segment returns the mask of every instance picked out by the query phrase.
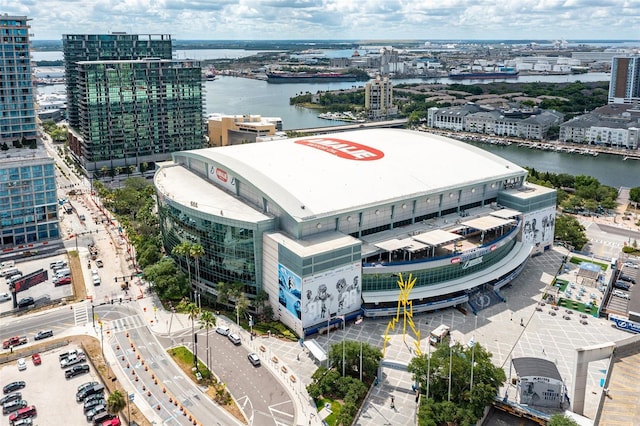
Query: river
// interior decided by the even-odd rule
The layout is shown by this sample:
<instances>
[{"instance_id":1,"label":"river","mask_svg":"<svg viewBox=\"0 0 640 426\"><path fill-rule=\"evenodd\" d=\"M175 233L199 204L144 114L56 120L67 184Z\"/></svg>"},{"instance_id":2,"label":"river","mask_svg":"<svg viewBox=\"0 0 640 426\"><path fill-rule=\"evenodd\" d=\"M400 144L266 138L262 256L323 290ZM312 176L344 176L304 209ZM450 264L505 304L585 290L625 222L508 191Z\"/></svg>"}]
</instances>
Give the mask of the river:
<instances>
[{"instance_id":1,"label":"river","mask_svg":"<svg viewBox=\"0 0 640 426\"><path fill-rule=\"evenodd\" d=\"M299 94L322 91L347 89L364 86L364 82L351 82L292 84L269 84L265 81L234 77L219 76L217 80L205 82L205 112L239 115L249 114L282 118L284 130L332 126L342 123L338 121L319 119L316 111L289 105L289 99ZM538 170L576 175L588 174L598 179L601 183L616 187L624 186L633 187L640 186L640 161L634 160L623 161L622 157L602 154L597 157L582 155L551 152L519 147L515 144L504 146L478 144L482 148L501 156L521 166L533 167ZM519 76L518 80L504 80L508 82L540 82L608 81L611 75L604 73L590 73L577 75ZM214 52L220 57L242 57L256 52L234 49ZM399 80L395 83L452 83L447 78ZM40 93L65 92L64 84L38 87ZM34 52L34 56L45 53L50 59L57 52ZM455 83L476 84L485 82L462 80ZM177 51L176 57L187 56L190 51ZM205 53L199 52L204 56L213 56L210 52Z\"/></svg>"}]
</instances>

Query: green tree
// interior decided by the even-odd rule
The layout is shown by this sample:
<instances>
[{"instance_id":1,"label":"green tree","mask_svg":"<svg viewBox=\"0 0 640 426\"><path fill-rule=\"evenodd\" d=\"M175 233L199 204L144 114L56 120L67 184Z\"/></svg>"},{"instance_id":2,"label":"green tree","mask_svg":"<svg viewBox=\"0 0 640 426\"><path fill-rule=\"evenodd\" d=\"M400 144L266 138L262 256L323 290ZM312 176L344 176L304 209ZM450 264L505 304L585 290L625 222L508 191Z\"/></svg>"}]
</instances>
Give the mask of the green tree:
<instances>
[{"instance_id":1,"label":"green tree","mask_svg":"<svg viewBox=\"0 0 640 426\"><path fill-rule=\"evenodd\" d=\"M556 414L552 415L548 423L546 424L549 426L578 426L578 423L576 422L572 419L561 414Z\"/></svg>"},{"instance_id":2,"label":"green tree","mask_svg":"<svg viewBox=\"0 0 640 426\"><path fill-rule=\"evenodd\" d=\"M127 402L126 401L125 396L123 392L119 390L115 390L108 395L107 402L107 410L110 414L117 415L125 408Z\"/></svg>"},{"instance_id":3,"label":"green tree","mask_svg":"<svg viewBox=\"0 0 640 426\"><path fill-rule=\"evenodd\" d=\"M408 371L413 374L413 379L420 384L420 388L426 393L427 382L429 386L429 397L424 399L419 411L419 420L420 424L455 422L459 424L473 424L481 417L484 410L491 403L499 388L507 380L504 370L494 365L491 361L492 354L485 350L478 342L470 348L459 343L455 343L451 348L448 344L442 344L428 354L423 354L410 360ZM473 371L473 388L470 387L472 371Z\"/></svg>"},{"instance_id":4,"label":"green tree","mask_svg":"<svg viewBox=\"0 0 640 426\"><path fill-rule=\"evenodd\" d=\"M200 315L199 321L200 329L204 328L206 331L206 342L207 354L208 356L209 350L209 333L210 329L216 326L216 318L211 311L204 310ZM207 368L210 369L209 360L207 356Z\"/></svg>"},{"instance_id":5,"label":"green tree","mask_svg":"<svg viewBox=\"0 0 640 426\"><path fill-rule=\"evenodd\" d=\"M200 278L199 259L206 253L202 245L195 243L197 244L192 244L189 248L189 256L195 259L195 264L196 282L198 283L200 282Z\"/></svg>"},{"instance_id":6,"label":"green tree","mask_svg":"<svg viewBox=\"0 0 640 426\"><path fill-rule=\"evenodd\" d=\"M199 316L200 310L196 304L183 299L178 306L178 309L187 313L188 317L192 323L192 343L194 350L194 366L198 367L197 366L197 347L196 342L195 321Z\"/></svg>"},{"instance_id":7,"label":"green tree","mask_svg":"<svg viewBox=\"0 0 640 426\"><path fill-rule=\"evenodd\" d=\"M635 188L631 188L629 194L629 199L634 202L639 203L640 203L640 187L633 187Z\"/></svg>"},{"instance_id":8,"label":"green tree","mask_svg":"<svg viewBox=\"0 0 640 426\"><path fill-rule=\"evenodd\" d=\"M577 219L572 216L565 214L556 215L555 228L555 240L568 242L570 244L577 250L581 250L584 245L588 242L585 231L585 228L581 225Z\"/></svg>"},{"instance_id":9,"label":"green tree","mask_svg":"<svg viewBox=\"0 0 640 426\"><path fill-rule=\"evenodd\" d=\"M382 352L377 348L368 344L355 341L344 341L344 353L345 375L360 380L360 351L362 346L362 379L366 382L371 382L376 375L380 361L382 358ZM331 346L329 353L329 362L335 367L337 372L341 375L343 362L343 341Z\"/></svg>"},{"instance_id":10,"label":"green tree","mask_svg":"<svg viewBox=\"0 0 640 426\"><path fill-rule=\"evenodd\" d=\"M179 244L173 247L172 252L173 255L184 256L188 272L188 279L190 290L191 290L193 286L191 276L189 257L190 255L191 243L184 241Z\"/></svg>"},{"instance_id":11,"label":"green tree","mask_svg":"<svg viewBox=\"0 0 640 426\"><path fill-rule=\"evenodd\" d=\"M143 271L143 278L152 284L155 291L162 300L169 300L178 301L189 295L189 287L185 275L180 271L172 258L165 257L158 262L148 266Z\"/></svg>"}]
</instances>

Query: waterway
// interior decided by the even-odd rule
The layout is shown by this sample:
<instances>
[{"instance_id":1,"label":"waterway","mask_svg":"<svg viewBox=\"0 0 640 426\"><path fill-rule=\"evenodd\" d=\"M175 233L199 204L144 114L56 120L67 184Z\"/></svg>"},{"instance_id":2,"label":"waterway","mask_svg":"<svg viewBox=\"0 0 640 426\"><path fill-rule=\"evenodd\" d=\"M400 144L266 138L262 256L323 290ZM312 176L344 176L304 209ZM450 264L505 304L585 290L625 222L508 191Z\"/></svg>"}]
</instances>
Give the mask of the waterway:
<instances>
[{"instance_id":1,"label":"waterway","mask_svg":"<svg viewBox=\"0 0 640 426\"><path fill-rule=\"evenodd\" d=\"M289 98L300 94L331 90L340 90L364 86L365 82L351 82L292 84L269 84L264 81L244 78L220 76L217 80L205 82L205 112L241 115L249 114L282 118L284 130L312 128L337 125L343 122L320 119L316 111L289 105ZM633 187L640 186L640 160L623 160L624 157L602 154L597 157L585 155L559 153L519 147L515 144L504 146L479 144L478 146L505 158L521 166L533 167L537 170L576 175L585 174L593 176L604 184L616 187L624 186ZM604 73L588 73L590 74L570 75L521 76L517 79L503 80L509 82L550 82L554 83L578 81L608 81L611 75ZM200 52L201 58L218 57L238 57L247 56L256 52L235 49ZM421 79L397 80L394 83L452 83L447 78ZM40 93L65 92L64 84L38 87ZM462 80L455 83L470 84L488 83L487 81ZM59 52L34 52L34 57L44 53L50 59ZM176 57L186 57L190 51L178 51Z\"/></svg>"}]
</instances>

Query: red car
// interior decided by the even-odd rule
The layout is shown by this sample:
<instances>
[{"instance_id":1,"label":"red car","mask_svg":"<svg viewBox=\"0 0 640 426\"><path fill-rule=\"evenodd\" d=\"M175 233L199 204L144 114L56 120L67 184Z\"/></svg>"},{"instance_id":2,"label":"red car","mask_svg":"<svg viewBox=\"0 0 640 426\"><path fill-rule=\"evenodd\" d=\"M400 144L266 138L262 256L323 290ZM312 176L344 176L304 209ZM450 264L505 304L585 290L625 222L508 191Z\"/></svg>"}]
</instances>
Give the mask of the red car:
<instances>
[{"instance_id":1,"label":"red car","mask_svg":"<svg viewBox=\"0 0 640 426\"><path fill-rule=\"evenodd\" d=\"M40 355L37 353L36 353L32 355L32 360L34 365L40 365L42 362Z\"/></svg>"},{"instance_id":2,"label":"red car","mask_svg":"<svg viewBox=\"0 0 640 426\"><path fill-rule=\"evenodd\" d=\"M120 426L121 424L121 423L118 417L115 417L102 423L102 426Z\"/></svg>"},{"instance_id":3,"label":"red car","mask_svg":"<svg viewBox=\"0 0 640 426\"><path fill-rule=\"evenodd\" d=\"M64 278L55 279L54 282L54 286L59 286L69 284L71 283L71 277L62 277Z\"/></svg>"}]
</instances>

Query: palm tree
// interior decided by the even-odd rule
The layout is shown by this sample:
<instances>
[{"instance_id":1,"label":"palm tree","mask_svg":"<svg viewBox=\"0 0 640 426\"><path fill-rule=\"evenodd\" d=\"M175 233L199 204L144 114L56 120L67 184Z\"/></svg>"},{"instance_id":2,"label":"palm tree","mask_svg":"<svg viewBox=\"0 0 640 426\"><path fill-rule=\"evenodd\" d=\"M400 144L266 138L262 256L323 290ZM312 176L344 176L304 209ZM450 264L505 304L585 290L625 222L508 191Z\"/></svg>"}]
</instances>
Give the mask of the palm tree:
<instances>
[{"instance_id":1,"label":"palm tree","mask_svg":"<svg viewBox=\"0 0 640 426\"><path fill-rule=\"evenodd\" d=\"M191 299L193 300L193 287L192 283L190 270L189 255L191 244L185 241L173 247L172 254L185 256L185 261L187 265L190 290L192 295Z\"/></svg>"},{"instance_id":2,"label":"palm tree","mask_svg":"<svg viewBox=\"0 0 640 426\"><path fill-rule=\"evenodd\" d=\"M205 328L207 333L206 335L207 367L210 371L209 358L209 330L216 326L216 318L211 311L203 311L200 315L199 323L201 329Z\"/></svg>"},{"instance_id":3,"label":"palm tree","mask_svg":"<svg viewBox=\"0 0 640 426\"><path fill-rule=\"evenodd\" d=\"M188 314L188 318L192 321L192 342L194 349L194 365L197 369L197 343L195 329L195 320L199 317L200 310L195 303L191 302L182 301L180 304L180 308L184 310Z\"/></svg>"},{"instance_id":4,"label":"palm tree","mask_svg":"<svg viewBox=\"0 0 640 426\"><path fill-rule=\"evenodd\" d=\"M115 390L108 396L106 406L107 404L107 410L110 414L114 415L118 415L125 407L127 403L125 396L121 390Z\"/></svg>"},{"instance_id":5,"label":"palm tree","mask_svg":"<svg viewBox=\"0 0 640 426\"><path fill-rule=\"evenodd\" d=\"M196 287L198 283L199 285L200 280L199 265L199 258L204 255L205 251L202 245L195 243L197 244L194 244L190 245L189 252L189 256L194 258L196 263L195 267L196 277Z\"/></svg>"}]
</instances>

